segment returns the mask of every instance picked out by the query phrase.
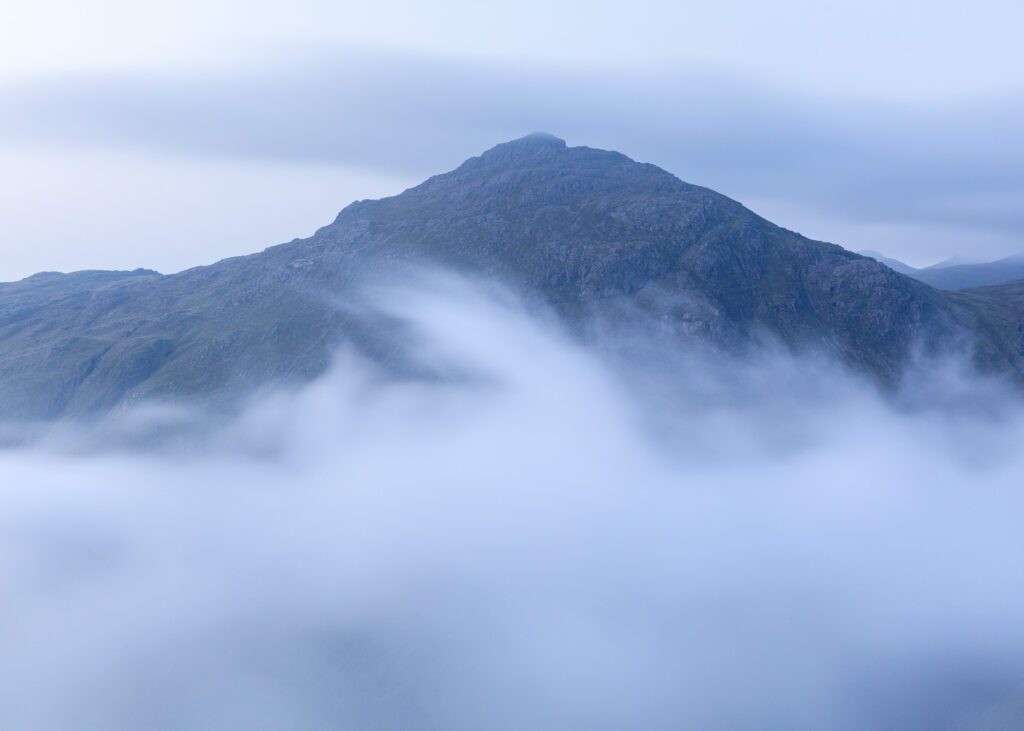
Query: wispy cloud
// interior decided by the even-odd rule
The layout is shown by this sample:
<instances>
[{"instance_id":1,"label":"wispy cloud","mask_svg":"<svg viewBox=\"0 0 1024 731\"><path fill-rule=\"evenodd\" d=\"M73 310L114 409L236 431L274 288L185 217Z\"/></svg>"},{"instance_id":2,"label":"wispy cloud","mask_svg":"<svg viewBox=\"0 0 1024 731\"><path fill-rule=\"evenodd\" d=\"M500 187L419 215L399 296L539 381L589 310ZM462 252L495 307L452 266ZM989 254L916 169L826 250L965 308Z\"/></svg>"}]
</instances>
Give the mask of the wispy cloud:
<instances>
[{"instance_id":1,"label":"wispy cloud","mask_svg":"<svg viewBox=\"0 0 1024 731\"><path fill-rule=\"evenodd\" d=\"M1024 122L1024 93L944 102L893 104L843 97L812 96L734 75L665 70L650 74L573 71L466 62L437 57L385 55L356 52L269 59L262 65L204 74L98 74L41 78L0 90L5 110L0 127L9 142L137 148L179 155L311 161L366 166L418 177L447 169L496 142L539 128L554 132L574 143L613 148L662 166L690 181L715 187L742 200L773 199L822 217L863 223L946 228L1024 245L1024 148L1017 139Z\"/></svg>"}]
</instances>

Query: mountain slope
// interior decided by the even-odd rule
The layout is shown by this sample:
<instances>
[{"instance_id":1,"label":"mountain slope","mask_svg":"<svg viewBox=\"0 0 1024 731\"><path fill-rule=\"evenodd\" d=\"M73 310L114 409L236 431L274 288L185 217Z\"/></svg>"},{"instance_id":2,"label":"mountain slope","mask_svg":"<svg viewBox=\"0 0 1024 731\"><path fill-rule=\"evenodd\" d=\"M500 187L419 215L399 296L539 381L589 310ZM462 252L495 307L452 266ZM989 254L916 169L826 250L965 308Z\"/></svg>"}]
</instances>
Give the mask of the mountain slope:
<instances>
[{"instance_id":1,"label":"mountain slope","mask_svg":"<svg viewBox=\"0 0 1024 731\"><path fill-rule=\"evenodd\" d=\"M66 287L29 280L0 286L0 418L45 418L96 413L147 397L228 399L258 384L308 379L325 370L337 345L348 341L380 360L397 359L378 323L339 302L352 302L366 276L386 276L425 262L503 281L550 304L571 323L582 325L594 307L618 306L681 337L695 337L723 349L740 351L765 338L793 347L822 349L886 382L895 382L916 347L934 350L955 347L977 331L984 335L978 351L1013 352L1013 344L987 342L993 333L976 328L984 302L950 298L875 261L776 227L723 195L685 183L653 165L637 163L618 153L565 145L559 138L538 134L498 146L393 198L353 203L311 237L167 277L148 273L88 283L79 275L66 275ZM999 368L1020 373L1019 356Z\"/></svg>"},{"instance_id":2,"label":"mountain slope","mask_svg":"<svg viewBox=\"0 0 1024 731\"><path fill-rule=\"evenodd\" d=\"M974 317L975 339L976 344L975 360L985 371L1016 374L1019 381L1021 372L1021 363L1024 358L1024 279L1003 284L948 292L950 300L970 311Z\"/></svg>"}]
</instances>

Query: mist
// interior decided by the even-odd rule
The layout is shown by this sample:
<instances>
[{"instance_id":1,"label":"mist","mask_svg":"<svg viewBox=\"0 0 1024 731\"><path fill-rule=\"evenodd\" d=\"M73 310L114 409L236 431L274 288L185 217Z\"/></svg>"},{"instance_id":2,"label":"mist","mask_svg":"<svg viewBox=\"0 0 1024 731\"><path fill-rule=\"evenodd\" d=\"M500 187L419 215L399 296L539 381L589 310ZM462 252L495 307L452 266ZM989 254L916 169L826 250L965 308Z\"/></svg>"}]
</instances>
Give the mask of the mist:
<instances>
[{"instance_id":1,"label":"mist","mask_svg":"<svg viewBox=\"0 0 1024 731\"><path fill-rule=\"evenodd\" d=\"M352 351L342 349L331 372L307 387L260 394L227 421L171 406L121 413L98 425L60 424L15 441L0 456L0 727L10 731L62 729L679 729L1005 729L1024 711L1024 535L1021 531L1024 418L1017 396L954 362L924 363L899 394L885 394L821 356L796 358L770 349L742 361L725 361L653 335L606 333L583 343L549 314L503 290L436 278L369 292L373 308L407 325L420 378L390 377Z\"/></svg>"}]
</instances>

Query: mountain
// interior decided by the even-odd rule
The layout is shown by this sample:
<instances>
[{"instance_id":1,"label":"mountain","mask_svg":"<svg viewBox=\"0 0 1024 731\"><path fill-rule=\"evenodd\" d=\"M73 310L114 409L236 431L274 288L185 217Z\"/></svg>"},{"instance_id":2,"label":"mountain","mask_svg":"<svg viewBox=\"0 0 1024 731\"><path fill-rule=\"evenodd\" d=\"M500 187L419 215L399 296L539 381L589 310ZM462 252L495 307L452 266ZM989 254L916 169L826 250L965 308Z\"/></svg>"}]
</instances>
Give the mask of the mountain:
<instances>
[{"instance_id":1,"label":"mountain","mask_svg":"<svg viewBox=\"0 0 1024 731\"><path fill-rule=\"evenodd\" d=\"M885 265L898 273L913 277L919 270L901 261L886 256L879 252L871 250L864 250L857 253L863 256L873 259Z\"/></svg>"},{"instance_id":2,"label":"mountain","mask_svg":"<svg viewBox=\"0 0 1024 731\"><path fill-rule=\"evenodd\" d=\"M658 327L670 338L695 338L726 351L740 352L765 339L796 349L821 349L884 383L895 384L915 350L939 351L970 342L979 365L1018 377L1023 373L1021 333L1006 322L1017 316L992 293L954 298L839 246L813 241L766 221L733 200L615 152L572 146L550 135L535 134L493 148L392 198L354 202L311 237L164 277L150 271L40 275L0 287L0 419L43 419L94 414L147 398L229 400L258 385L308 380L324 371L339 344L348 343L382 362L402 366L387 323L369 318L354 306L364 278L394 274L426 262L501 281L545 302L581 332L595 308Z\"/></svg>"},{"instance_id":3,"label":"mountain","mask_svg":"<svg viewBox=\"0 0 1024 731\"><path fill-rule=\"evenodd\" d=\"M947 292L948 300L973 313L976 328L974 338L976 343L975 358L984 370L1013 374L1021 384L1021 360L1024 356L1024 280L1018 280L1002 284Z\"/></svg>"},{"instance_id":4,"label":"mountain","mask_svg":"<svg viewBox=\"0 0 1024 731\"><path fill-rule=\"evenodd\" d=\"M862 255L870 257L901 273L941 290L957 290L1003 284L1014 281L1024 279L1024 253L990 262L976 263L959 263L959 259L951 258L925 268L918 269L874 251L862 251Z\"/></svg>"},{"instance_id":5,"label":"mountain","mask_svg":"<svg viewBox=\"0 0 1024 731\"><path fill-rule=\"evenodd\" d=\"M985 262L973 257L961 255L955 255L928 266L923 269L934 270L960 266L971 266Z\"/></svg>"},{"instance_id":6,"label":"mountain","mask_svg":"<svg viewBox=\"0 0 1024 731\"><path fill-rule=\"evenodd\" d=\"M946 290L955 290L1003 284L1024 278L1024 255L1017 255L986 263L937 266L919 270L912 276L936 288Z\"/></svg>"}]
</instances>

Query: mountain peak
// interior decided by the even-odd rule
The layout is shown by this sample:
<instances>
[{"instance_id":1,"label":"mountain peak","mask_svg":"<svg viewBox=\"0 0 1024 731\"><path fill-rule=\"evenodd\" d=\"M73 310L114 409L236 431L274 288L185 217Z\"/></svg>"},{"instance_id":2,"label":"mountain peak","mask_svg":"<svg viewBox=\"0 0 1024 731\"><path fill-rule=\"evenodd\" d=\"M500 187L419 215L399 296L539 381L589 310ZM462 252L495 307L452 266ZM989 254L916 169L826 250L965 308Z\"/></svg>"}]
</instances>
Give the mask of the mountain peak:
<instances>
[{"instance_id":1,"label":"mountain peak","mask_svg":"<svg viewBox=\"0 0 1024 731\"><path fill-rule=\"evenodd\" d=\"M508 145L565 148L566 144L565 140L544 131L536 131L522 137L503 144Z\"/></svg>"},{"instance_id":2,"label":"mountain peak","mask_svg":"<svg viewBox=\"0 0 1024 731\"><path fill-rule=\"evenodd\" d=\"M568 147L564 140L548 133L538 131L517 139L499 144L483 153L482 158L489 159L512 157L516 158L551 155L564 150Z\"/></svg>"}]
</instances>

